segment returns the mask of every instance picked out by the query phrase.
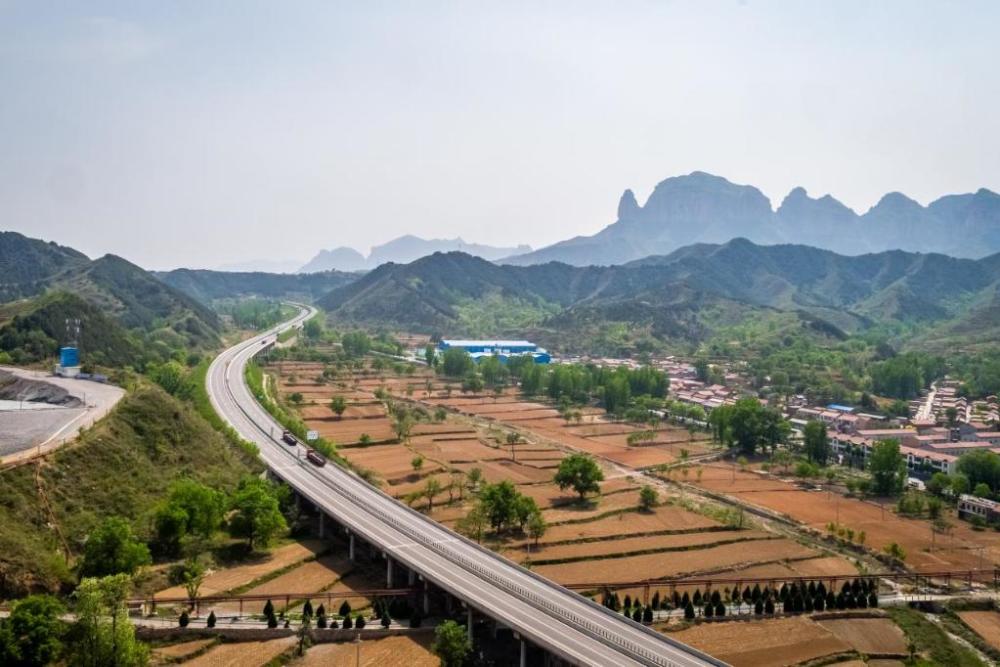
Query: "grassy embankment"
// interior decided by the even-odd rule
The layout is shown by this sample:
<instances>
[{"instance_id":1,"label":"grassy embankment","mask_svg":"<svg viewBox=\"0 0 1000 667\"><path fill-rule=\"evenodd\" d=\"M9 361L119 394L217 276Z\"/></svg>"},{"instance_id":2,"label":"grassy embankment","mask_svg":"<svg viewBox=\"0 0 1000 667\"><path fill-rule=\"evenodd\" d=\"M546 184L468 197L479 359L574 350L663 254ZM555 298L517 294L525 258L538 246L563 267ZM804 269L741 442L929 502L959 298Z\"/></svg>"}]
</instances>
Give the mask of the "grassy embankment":
<instances>
[{"instance_id":1,"label":"grassy embankment","mask_svg":"<svg viewBox=\"0 0 1000 667\"><path fill-rule=\"evenodd\" d=\"M947 665L951 667L982 667L983 663L974 652L953 640L942 627L932 622L916 610L900 607L886 609L891 618L904 632L909 642L913 643L919 656L915 664L921 666Z\"/></svg>"},{"instance_id":2,"label":"grassy embankment","mask_svg":"<svg viewBox=\"0 0 1000 667\"><path fill-rule=\"evenodd\" d=\"M238 448L199 414L203 410L177 400L155 386L141 385L130 391L107 417L82 435L77 444L58 451L37 463L0 472L0 598L20 596L32 591L64 591L74 583L73 565L87 535L104 517L120 516L130 520L140 536L149 533L149 512L164 496L170 483L185 476L222 490L232 490L243 475L260 471L260 465L250 451Z\"/></svg>"}]
</instances>

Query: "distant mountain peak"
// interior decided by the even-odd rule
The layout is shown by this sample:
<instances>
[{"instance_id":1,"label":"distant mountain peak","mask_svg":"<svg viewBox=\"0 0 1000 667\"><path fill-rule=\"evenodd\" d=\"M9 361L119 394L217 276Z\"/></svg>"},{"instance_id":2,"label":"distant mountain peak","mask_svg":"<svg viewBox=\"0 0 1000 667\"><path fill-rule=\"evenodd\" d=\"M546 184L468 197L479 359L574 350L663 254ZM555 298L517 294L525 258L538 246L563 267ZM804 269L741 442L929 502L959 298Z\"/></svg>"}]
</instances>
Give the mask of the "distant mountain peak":
<instances>
[{"instance_id":1,"label":"distant mountain peak","mask_svg":"<svg viewBox=\"0 0 1000 667\"><path fill-rule=\"evenodd\" d=\"M520 245L513 247L498 247L467 242L460 237L449 239L424 239L409 233L379 245L373 246L367 257L352 248L342 247L331 250L322 250L299 271L305 273L328 270L353 271L370 270L386 263L406 264L422 257L439 252L459 251L491 261L512 255L530 252L532 247L525 245Z\"/></svg>"},{"instance_id":2,"label":"distant mountain peak","mask_svg":"<svg viewBox=\"0 0 1000 667\"><path fill-rule=\"evenodd\" d=\"M633 191L630 189L626 189L620 199L617 212L617 219L622 220L631 219L637 216L641 211Z\"/></svg>"},{"instance_id":3,"label":"distant mountain peak","mask_svg":"<svg viewBox=\"0 0 1000 667\"><path fill-rule=\"evenodd\" d=\"M896 210L914 210L918 209L923 210L923 207L917 202L911 198L897 191L893 191L883 195L870 212L880 208L888 208Z\"/></svg>"},{"instance_id":4,"label":"distant mountain peak","mask_svg":"<svg viewBox=\"0 0 1000 667\"><path fill-rule=\"evenodd\" d=\"M899 192L888 193L862 216L829 194L813 199L804 187L794 187L774 211L769 199L755 186L736 184L723 177L697 170L684 175L672 176L660 181L641 207L629 189L619 199L617 220L592 236L577 236L526 254L505 258L505 264L528 265L556 261L577 266L623 264L651 255L668 255L681 247L708 243L717 244L742 235L757 244L791 243L809 245L849 255L857 255L899 248L913 252L937 252L960 257L982 257L1000 251L1000 195L984 188L973 193L943 196L926 207Z\"/></svg>"},{"instance_id":5,"label":"distant mountain peak","mask_svg":"<svg viewBox=\"0 0 1000 667\"><path fill-rule=\"evenodd\" d=\"M800 225L812 223L812 226L849 223L857 219L857 213L829 194L816 198L810 197L804 187L799 186L792 189L784 199L776 212L777 217L794 225Z\"/></svg>"}]
</instances>

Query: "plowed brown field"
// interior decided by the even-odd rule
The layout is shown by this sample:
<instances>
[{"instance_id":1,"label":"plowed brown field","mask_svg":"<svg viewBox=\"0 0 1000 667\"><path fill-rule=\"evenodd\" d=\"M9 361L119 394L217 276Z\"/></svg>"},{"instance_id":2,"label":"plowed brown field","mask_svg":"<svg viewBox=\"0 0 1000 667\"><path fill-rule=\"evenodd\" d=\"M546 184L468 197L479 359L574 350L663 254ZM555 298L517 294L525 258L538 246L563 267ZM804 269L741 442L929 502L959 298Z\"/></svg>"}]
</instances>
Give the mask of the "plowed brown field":
<instances>
[{"instance_id":1,"label":"plowed brown field","mask_svg":"<svg viewBox=\"0 0 1000 667\"><path fill-rule=\"evenodd\" d=\"M789 540L776 539L743 545L738 543L692 551L663 554L651 554L621 558L585 561L563 564L537 566L534 570L561 583L628 582L638 579L674 577L715 569L725 569L767 561L782 561L790 559L807 558L816 555L814 551Z\"/></svg>"},{"instance_id":2,"label":"plowed brown field","mask_svg":"<svg viewBox=\"0 0 1000 667\"><path fill-rule=\"evenodd\" d=\"M860 653L865 654L906 654L907 648L907 640L902 631L889 618L845 618L816 621L822 626Z\"/></svg>"},{"instance_id":3,"label":"plowed brown field","mask_svg":"<svg viewBox=\"0 0 1000 667\"><path fill-rule=\"evenodd\" d=\"M387 637L380 639L363 641L358 645L352 642L318 644L310 648L305 656L288 664L298 667L354 667L359 664L363 667L387 667L393 665L412 667L437 667L441 662L430 650L430 645L433 641L433 635L426 633L416 635Z\"/></svg>"},{"instance_id":4,"label":"plowed brown field","mask_svg":"<svg viewBox=\"0 0 1000 667\"><path fill-rule=\"evenodd\" d=\"M289 637L264 641L220 644L198 657L184 663L188 667L259 667L265 665L278 656L295 645L298 640L294 637Z\"/></svg>"},{"instance_id":5,"label":"plowed brown field","mask_svg":"<svg viewBox=\"0 0 1000 667\"><path fill-rule=\"evenodd\" d=\"M883 507L875 503L843 497L835 493L808 491L775 477L763 477L756 473L735 471L735 477L731 466L715 464L704 467L699 485L707 489L736 497L744 501L785 514L802 523L821 531L832 521L857 531L866 531L866 545L879 551L890 542L901 544L907 553L907 565L916 569L958 569L979 567L977 547L985 547L984 557L988 563L1000 563L1000 536L991 532L975 533L964 522L952 521L952 536L939 536L933 549L929 521L898 517L889 506Z\"/></svg>"},{"instance_id":6,"label":"plowed brown field","mask_svg":"<svg viewBox=\"0 0 1000 667\"><path fill-rule=\"evenodd\" d=\"M313 556L327 547L321 540L308 540L290 544L280 547L250 563L217 571L206 576L200 589L200 595L205 596L217 595L245 585L275 570L279 570ZM176 586L160 591L154 595L157 599L187 596L184 586Z\"/></svg>"},{"instance_id":7,"label":"plowed brown field","mask_svg":"<svg viewBox=\"0 0 1000 667\"><path fill-rule=\"evenodd\" d=\"M990 645L1000 651L1000 613L993 611L965 611L958 614L962 621L975 631L978 634Z\"/></svg>"},{"instance_id":8,"label":"plowed brown field","mask_svg":"<svg viewBox=\"0 0 1000 667\"><path fill-rule=\"evenodd\" d=\"M824 628L804 617L743 622L707 623L669 634L674 638L701 650L736 667L779 667L795 665L810 660L849 651L849 645Z\"/></svg>"}]
</instances>

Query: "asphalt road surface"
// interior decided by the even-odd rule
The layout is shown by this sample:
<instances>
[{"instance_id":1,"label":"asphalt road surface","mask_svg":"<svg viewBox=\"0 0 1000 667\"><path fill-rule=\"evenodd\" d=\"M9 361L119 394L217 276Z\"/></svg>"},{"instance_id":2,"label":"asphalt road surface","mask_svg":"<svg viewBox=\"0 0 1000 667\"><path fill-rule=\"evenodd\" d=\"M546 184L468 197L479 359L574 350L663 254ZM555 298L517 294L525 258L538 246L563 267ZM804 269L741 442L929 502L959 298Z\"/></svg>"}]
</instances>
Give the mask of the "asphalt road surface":
<instances>
[{"instance_id":1,"label":"asphalt road surface","mask_svg":"<svg viewBox=\"0 0 1000 667\"><path fill-rule=\"evenodd\" d=\"M497 619L523 637L574 664L607 666L656 665L681 667L725 664L611 611L510 562L393 499L349 471L331 463L320 469L307 462L303 446L291 447L280 443L281 427L257 404L243 378L246 363L288 326L298 326L315 312L304 306L298 316L291 321L226 350L213 361L205 382L214 407L244 438L259 445L261 458L275 474L369 543L377 545L385 553L487 616Z\"/></svg>"},{"instance_id":2,"label":"asphalt road surface","mask_svg":"<svg viewBox=\"0 0 1000 667\"><path fill-rule=\"evenodd\" d=\"M80 407L68 407L24 404L14 401L4 401L0 409L0 463L7 464L29 459L41 453L45 453L75 439L80 428L88 427L108 413L126 393L123 389L112 385L84 380L56 377L43 372L5 366L0 369L20 377L43 382L63 388L71 395L79 398L84 404Z\"/></svg>"}]
</instances>

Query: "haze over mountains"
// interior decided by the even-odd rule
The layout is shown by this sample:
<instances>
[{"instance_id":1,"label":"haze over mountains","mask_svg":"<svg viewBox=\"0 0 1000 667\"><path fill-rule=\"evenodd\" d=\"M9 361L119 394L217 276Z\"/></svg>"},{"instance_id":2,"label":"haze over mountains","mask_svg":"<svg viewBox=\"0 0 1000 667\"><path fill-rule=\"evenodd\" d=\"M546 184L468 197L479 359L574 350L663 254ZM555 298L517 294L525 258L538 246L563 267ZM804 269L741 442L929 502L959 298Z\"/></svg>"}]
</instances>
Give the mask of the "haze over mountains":
<instances>
[{"instance_id":1,"label":"haze over mountains","mask_svg":"<svg viewBox=\"0 0 1000 667\"><path fill-rule=\"evenodd\" d=\"M515 254L523 254L531 251L530 246L524 245L513 247L497 247L466 242L460 238L450 239L424 239L411 235L406 235L373 247L367 257L352 248L346 247L338 247L331 250L322 250L311 260L298 271L302 273L333 270L344 271L358 271L369 270L388 262L407 263L436 252L447 252L456 251L494 261Z\"/></svg>"},{"instance_id":2,"label":"haze over mountains","mask_svg":"<svg viewBox=\"0 0 1000 667\"><path fill-rule=\"evenodd\" d=\"M943 196L925 207L900 193L888 193L872 208L861 216L829 195L813 198L801 187L793 189L775 210L767 197L754 186L734 184L724 178L697 171L688 175L669 178L658 184L644 205L639 205L632 190L626 190L618 205L617 221L592 236L579 236L531 252L502 259L505 264L525 265L556 261L578 266L621 264L651 255L662 255L694 243L723 243L740 236L762 244L791 243L819 247L850 256L895 249L919 252L936 252L956 257L979 258L1000 251L1000 195L983 188L974 193Z\"/></svg>"},{"instance_id":3,"label":"haze over mountains","mask_svg":"<svg viewBox=\"0 0 1000 667\"><path fill-rule=\"evenodd\" d=\"M906 333L905 340L930 347L994 345L1000 338L1000 253L977 260L895 250L851 257L808 246L789 244L765 246L740 238L721 244L693 244L673 252L612 266L575 266L558 262L522 266L494 263L462 252L436 253L405 264L388 262L365 274L330 271L307 274L239 273L181 269L153 274L111 254L94 261L71 248L6 232L0 236L0 326L0 349L34 350L30 330L41 329L46 337L43 347L49 351L63 338L65 317L83 317L91 323L85 334L102 332L101 338L85 341L90 349L101 348L106 359L135 358L128 336L143 334L165 343L165 353L182 345L205 348L218 339L219 321L211 307L219 300L256 296L316 302L337 322L452 335L532 335L568 351L614 329L670 344L695 345L728 326L780 317L823 336L842 337L884 325Z\"/></svg>"},{"instance_id":4,"label":"haze over mountains","mask_svg":"<svg viewBox=\"0 0 1000 667\"><path fill-rule=\"evenodd\" d=\"M929 330L946 321L952 333L970 336L974 344L995 340L1000 323L1000 254L978 260L896 251L853 257L801 245L760 246L742 238L722 244L701 244L627 265L575 267L562 263L523 266L499 265L458 253L437 254L406 265L387 264L330 293L318 302L340 320L418 328L431 333L465 333L475 317L482 317L479 304L488 303L491 310L523 314L522 324L577 333L597 326L622 325L635 329L647 328L653 337L694 342L712 333L713 328L767 310L797 314L808 325L838 337L878 324L895 323L922 326ZM972 321L991 325L977 329L966 325Z\"/></svg>"}]
</instances>

